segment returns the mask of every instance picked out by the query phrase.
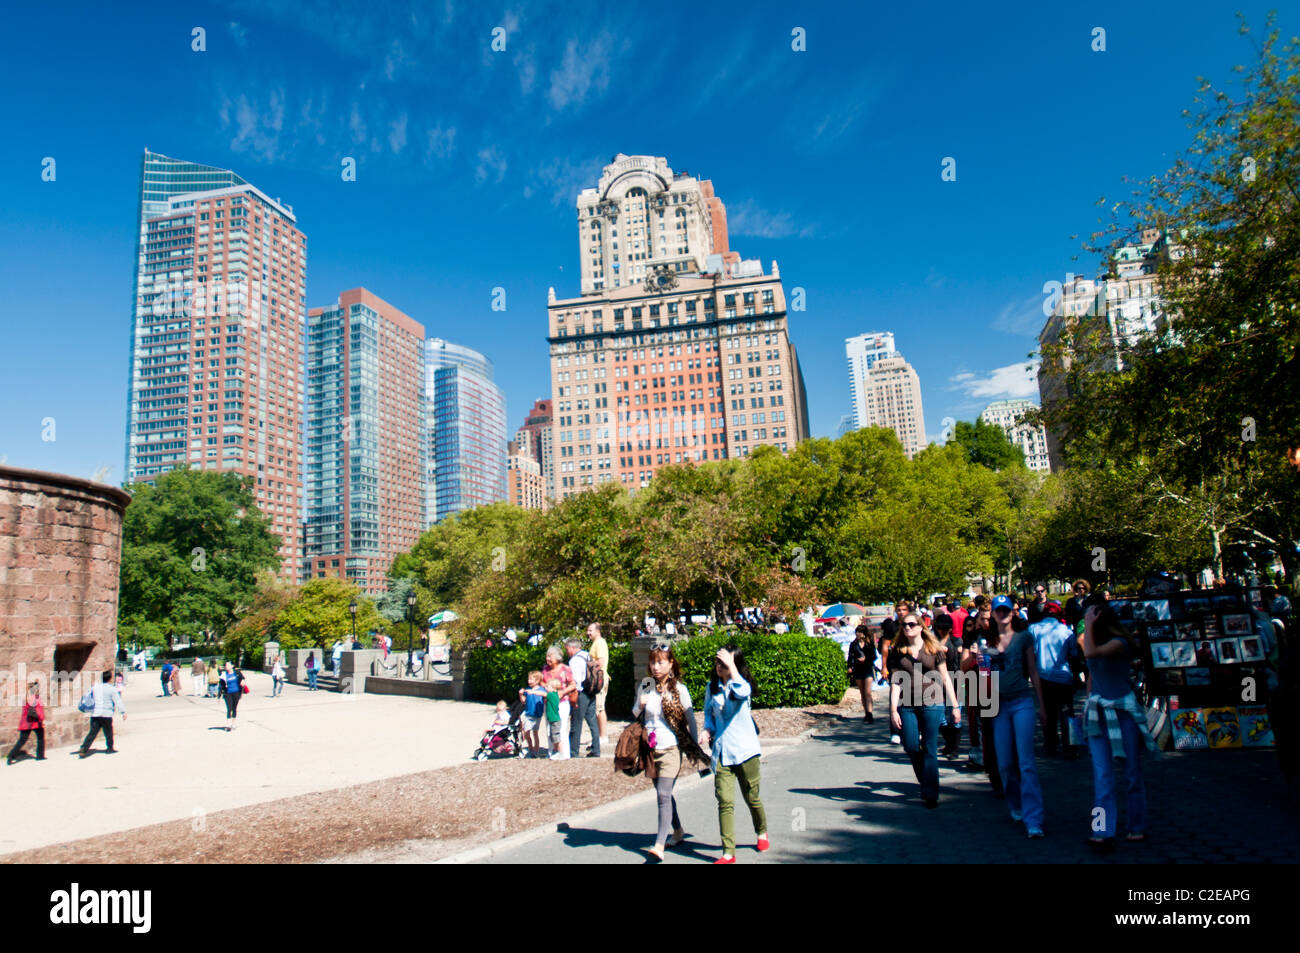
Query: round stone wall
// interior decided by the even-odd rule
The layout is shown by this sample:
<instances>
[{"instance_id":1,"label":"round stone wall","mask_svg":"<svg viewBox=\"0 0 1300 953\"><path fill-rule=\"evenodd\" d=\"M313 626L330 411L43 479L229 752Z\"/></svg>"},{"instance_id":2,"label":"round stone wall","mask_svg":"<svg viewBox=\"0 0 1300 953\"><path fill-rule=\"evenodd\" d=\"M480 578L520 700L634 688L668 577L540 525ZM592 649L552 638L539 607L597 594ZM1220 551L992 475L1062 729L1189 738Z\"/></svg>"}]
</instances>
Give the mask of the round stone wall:
<instances>
[{"instance_id":1,"label":"round stone wall","mask_svg":"<svg viewBox=\"0 0 1300 953\"><path fill-rule=\"evenodd\" d=\"M76 710L76 703L89 684L114 666L122 518L131 496L120 489L69 476L0 466L0 747L13 745L28 683L39 680L46 709L46 746L53 747L73 741L87 726L87 718ZM30 739L26 751L34 756L36 740Z\"/></svg>"}]
</instances>

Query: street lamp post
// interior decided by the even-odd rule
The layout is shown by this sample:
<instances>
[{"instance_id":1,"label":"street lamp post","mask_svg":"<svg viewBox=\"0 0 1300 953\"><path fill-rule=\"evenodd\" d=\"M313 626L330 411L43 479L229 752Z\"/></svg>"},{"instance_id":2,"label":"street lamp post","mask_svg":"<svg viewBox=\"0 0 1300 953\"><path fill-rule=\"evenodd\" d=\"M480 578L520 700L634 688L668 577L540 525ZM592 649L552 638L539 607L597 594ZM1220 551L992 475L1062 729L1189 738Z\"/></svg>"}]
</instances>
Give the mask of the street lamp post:
<instances>
[{"instance_id":1,"label":"street lamp post","mask_svg":"<svg viewBox=\"0 0 1300 953\"><path fill-rule=\"evenodd\" d=\"M351 618L352 638L352 642L356 643L356 617L358 606L354 597L348 607ZM349 644L349 649L352 647Z\"/></svg>"},{"instance_id":2,"label":"street lamp post","mask_svg":"<svg viewBox=\"0 0 1300 953\"><path fill-rule=\"evenodd\" d=\"M416 596L413 591L408 593L407 599L408 615L408 673L413 674L413 619L416 600Z\"/></svg>"}]
</instances>

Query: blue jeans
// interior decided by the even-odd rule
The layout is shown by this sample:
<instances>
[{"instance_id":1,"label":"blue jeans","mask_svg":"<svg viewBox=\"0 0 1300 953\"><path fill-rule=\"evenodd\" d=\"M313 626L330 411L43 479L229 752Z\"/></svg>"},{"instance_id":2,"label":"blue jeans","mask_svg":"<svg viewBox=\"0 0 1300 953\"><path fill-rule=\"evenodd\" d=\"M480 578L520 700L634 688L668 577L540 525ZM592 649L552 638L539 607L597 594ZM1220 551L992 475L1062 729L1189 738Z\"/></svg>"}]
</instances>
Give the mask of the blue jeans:
<instances>
[{"instance_id":1,"label":"blue jeans","mask_svg":"<svg viewBox=\"0 0 1300 953\"><path fill-rule=\"evenodd\" d=\"M273 697L275 697L282 691L284 680L278 677L273 677Z\"/></svg>"},{"instance_id":2,"label":"blue jeans","mask_svg":"<svg viewBox=\"0 0 1300 953\"><path fill-rule=\"evenodd\" d=\"M1006 800L1010 809L1022 815L1027 828L1042 827L1044 819L1044 805L1042 791L1037 773L1034 752L1035 725L1037 716L1033 694L1028 694L1019 697L1001 701L999 713L992 719L998 764Z\"/></svg>"},{"instance_id":3,"label":"blue jeans","mask_svg":"<svg viewBox=\"0 0 1300 953\"><path fill-rule=\"evenodd\" d=\"M927 705L922 707L902 707L898 709L901 726L901 741L912 762L914 772L920 785L922 798L926 800L937 800L939 791L938 745L939 728L944 719L944 709L938 705Z\"/></svg>"},{"instance_id":4,"label":"blue jeans","mask_svg":"<svg viewBox=\"0 0 1300 953\"><path fill-rule=\"evenodd\" d=\"M162 688L164 697L170 696L170 683L168 679L162 679Z\"/></svg>"},{"instance_id":5,"label":"blue jeans","mask_svg":"<svg viewBox=\"0 0 1300 953\"><path fill-rule=\"evenodd\" d=\"M1125 756L1128 832L1136 834L1145 832L1145 792L1140 760L1143 743L1136 723L1128 712L1117 712ZM1093 827L1092 836L1115 838L1117 827L1117 811L1115 782L1109 736L1095 738L1088 736L1088 742L1093 768L1095 805L1102 812L1100 817L1093 816L1105 826L1099 828Z\"/></svg>"},{"instance_id":6,"label":"blue jeans","mask_svg":"<svg viewBox=\"0 0 1300 953\"><path fill-rule=\"evenodd\" d=\"M309 686L309 690L317 690L317 684L318 670L314 668L307 671Z\"/></svg>"}]
</instances>

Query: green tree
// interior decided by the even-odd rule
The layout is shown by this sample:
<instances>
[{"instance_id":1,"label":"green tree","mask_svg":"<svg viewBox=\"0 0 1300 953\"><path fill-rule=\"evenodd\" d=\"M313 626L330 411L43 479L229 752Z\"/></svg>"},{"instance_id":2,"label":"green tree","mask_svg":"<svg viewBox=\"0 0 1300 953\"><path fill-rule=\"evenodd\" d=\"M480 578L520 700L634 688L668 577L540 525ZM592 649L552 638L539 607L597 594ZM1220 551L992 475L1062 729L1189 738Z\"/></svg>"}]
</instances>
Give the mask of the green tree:
<instances>
[{"instance_id":1,"label":"green tree","mask_svg":"<svg viewBox=\"0 0 1300 953\"><path fill-rule=\"evenodd\" d=\"M1293 462L1300 443L1300 389L1296 388L1300 330L1300 45L1294 37L1281 47L1272 18L1252 70L1239 67L1240 85L1229 93L1202 79L1194 110L1186 111L1194 142L1167 172L1137 184L1130 201L1114 204L1112 220L1093 236L1091 250L1104 253L1131 240L1143 229L1155 228L1161 253L1157 274L1166 317L1153 334L1115 343L1108 333L1079 334L1042 359L1068 369L1066 397L1048 412L1051 424L1070 435L1069 460L1071 467L1139 466L1161 500L1179 509L1210 547L1209 561L1221 572L1225 549L1256 544L1280 557L1292 576L1298 569L1295 546L1300 536L1300 485Z\"/></svg>"},{"instance_id":2,"label":"green tree","mask_svg":"<svg viewBox=\"0 0 1300 953\"><path fill-rule=\"evenodd\" d=\"M1004 430L999 426L977 419L974 423L959 421L955 424L951 442L962 448L970 462L996 471L1000 471L1016 465L1024 466L1024 454L1021 448L1012 443Z\"/></svg>"},{"instance_id":3,"label":"green tree","mask_svg":"<svg viewBox=\"0 0 1300 953\"><path fill-rule=\"evenodd\" d=\"M431 605L439 609L451 606L461 599L473 578L500 561L536 514L502 502L471 509L439 522L424 532L411 550L396 557L389 573L390 580L413 576L421 590L428 593Z\"/></svg>"},{"instance_id":4,"label":"green tree","mask_svg":"<svg viewBox=\"0 0 1300 953\"><path fill-rule=\"evenodd\" d=\"M267 522L256 507L250 478L227 472L199 471L182 468L160 475L155 485L137 483L129 488L133 498L123 518L118 628L127 632L138 626L143 640L148 636L160 639L182 634L197 638L208 634L221 638L235 620L237 609L250 601L257 587L257 574L264 570L278 570L280 538L270 531Z\"/></svg>"},{"instance_id":5,"label":"green tree","mask_svg":"<svg viewBox=\"0 0 1300 953\"><path fill-rule=\"evenodd\" d=\"M376 609L374 602L362 594L358 586L343 579L331 577L311 580L300 589L293 600L279 613L274 627L286 645L291 639L295 647L325 647L340 639L351 638L354 631L353 619L349 611L349 604L355 599L358 608L355 620L355 633L360 640L371 630L384 630L387 623Z\"/></svg>"}]
</instances>

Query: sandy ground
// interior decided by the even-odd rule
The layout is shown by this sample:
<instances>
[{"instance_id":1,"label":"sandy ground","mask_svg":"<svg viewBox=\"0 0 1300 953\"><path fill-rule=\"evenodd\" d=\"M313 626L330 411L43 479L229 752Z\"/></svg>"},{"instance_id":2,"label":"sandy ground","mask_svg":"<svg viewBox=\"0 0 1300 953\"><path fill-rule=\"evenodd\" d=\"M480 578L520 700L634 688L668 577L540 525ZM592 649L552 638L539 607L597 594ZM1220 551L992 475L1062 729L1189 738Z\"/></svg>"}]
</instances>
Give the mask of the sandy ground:
<instances>
[{"instance_id":1,"label":"sandy ground","mask_svg":"<svg viewBox=\"0 0 1300 953\"><path fill-rule=\"evenodd\" d=\"M143 680L129 686L128 707L138 702L139 715L118 742L121 754L78 760L66 749L42 764L23 762L8 770L30 787L22 795L6 784L0 803L5 819L30 795L56 802L28 814L21 825L2 822L7 845L0 863L287 863L402 859L403 845L419 844L421 860L437 859L649 788L644 778L629 778L611 770L612 743L605 745L604 758L555 762L507 759L466 763L490 715L490 706L368 695L355 700L288 687L285 705L269 698L269 678L255 676L246 723L234 732L216 731L216 700L154 698ZM801 733L837 707L756 712L765 747L774 747ZM381 746L365 728L372 723L386 725ZM623 723L613 722L609 734L616 737Z\"/></svg>"},{"instance_id":2,"label":"sandy ground","mask_svg":"<svg viewBox=\"0 0 1300 953\"><path fill-rule=\"evenodd\" d=\"M75 757L76 748L48 749L46 762L25 759L0 769L0 856L183 818L185 831L202 826L214 813L273 800L413 774L467 761L493 714L490 705L363 694L353 697L287 685L280 697L272 699L270 676L248 672L252 691L241 699L237 730L224 732L224 703L218 699L161 697L157 675L140 673L129 680L125 695L128 720L115 719L115 755L107 756L102 734L85 761ZM34 755L34 738L27 749Z\"/></svg>"}]
</instances>

